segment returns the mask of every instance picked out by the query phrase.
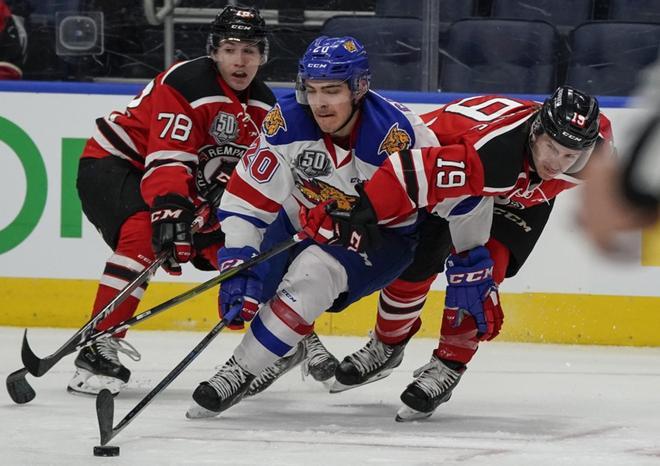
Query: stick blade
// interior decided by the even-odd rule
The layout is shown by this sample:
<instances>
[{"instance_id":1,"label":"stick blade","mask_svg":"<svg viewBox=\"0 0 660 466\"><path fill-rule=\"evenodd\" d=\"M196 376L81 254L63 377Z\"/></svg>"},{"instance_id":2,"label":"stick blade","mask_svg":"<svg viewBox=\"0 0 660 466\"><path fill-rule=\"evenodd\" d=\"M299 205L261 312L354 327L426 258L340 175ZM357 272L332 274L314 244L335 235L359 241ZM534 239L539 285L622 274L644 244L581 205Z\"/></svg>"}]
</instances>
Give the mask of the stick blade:
<instances>
[{"instance_id":1,"label":"stick blade","mask_svg":"<svg viewBox=\"0 0 660 466\"><path fill-rule=\"evenodd\" d=\"M6 381L6 388L12 400L18 404L24 404L33 400L37 395L25 377L28 372L24 367L8 375Z\"/></svg>"},{"instance_id":2,"label":"stick blade","mask_svg":"<svg viewBox=\"0 0 660 466\"><path fill-rule=\"evenodd\" d=\"M52 365L44 364L42 359L37 356L32 350L27 339L27 328L24 333L21 351L22 362L29 373L36 377L39 377L43 375L49 370Z\"/></svg>"},{"instance_id":3,"label":"stick blade","mask_svg":"<svg viewBox=\"0 0 660 466\"><path fill-rule=\"evenodd\" d=\"M106 445L113 437L114 400L110 390L104 389L98 393L96 400L96 409L99 428L101 445Z\"/></svg>"}]
</instances>

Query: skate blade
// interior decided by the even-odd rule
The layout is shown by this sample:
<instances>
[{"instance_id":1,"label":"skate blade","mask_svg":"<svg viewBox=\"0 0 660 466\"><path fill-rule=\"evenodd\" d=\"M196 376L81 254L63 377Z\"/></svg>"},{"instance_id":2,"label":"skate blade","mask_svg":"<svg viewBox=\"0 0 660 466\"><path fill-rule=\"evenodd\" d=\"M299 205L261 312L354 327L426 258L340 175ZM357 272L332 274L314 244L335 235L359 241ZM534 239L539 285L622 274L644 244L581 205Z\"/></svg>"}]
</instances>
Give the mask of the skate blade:
<instances>
[{"instance_id":1,"label":"skate blade","mask_svg":"<svg viewBox=\"0 0 660 466\"><path fill-rule=\"evenodd\" d=\"M113 396L117 395L126 384L122 381L113 377L96 375L85 369L77 368L76 372L66 388L68 392L75 395L92 396L96 396L101 390L106 389L110 391Z\"/></svg>"},{"instance_id":2,"label":"skate blade","mask_svg":"<svg viewBox=\"0 0 660 466\"><path fill-rule=\"evenodd\" d=\"M343 384L336 379L330 388L329 393L339 393L348 390L356 388L375 382L386 377L390 375L393 369L388 369L381 372L375 376L360 384L351 385L347 385Z\"/></svg>"},{"instance_id":3,"label":"skate blade","mask_svg":"<svg viewBox=\"0 0 660 466\"><path fill-rule=\"evenodd\" d=\"M215 417L221 413L209 410L201 406L194 402L188 409L185 415L187 419L201 419Z\"/></svg>"},{"instance_id":4,"label":"skate blade","mask_svg":"<svg viewBox=\"0 0 660 466\"><path fill-rule=\"evenodd\" d=\"M336 383L336 378L335 380L334 376L326 380L319 382L329 391L330 391L335 383Z\"/></svg>"},{"instance_id":5,"label":"skate blade","mask_svg":"<svg viewBox=\"0 0 660 466\"><path fill-rule=\"evenodd\" d=\"M411 408L407 406L402 406L398 411L395 418L395 422L408 422L426 419L430 417L433 413L433 411L427 413L418 411Z\"/></svg>"}]
</instances>

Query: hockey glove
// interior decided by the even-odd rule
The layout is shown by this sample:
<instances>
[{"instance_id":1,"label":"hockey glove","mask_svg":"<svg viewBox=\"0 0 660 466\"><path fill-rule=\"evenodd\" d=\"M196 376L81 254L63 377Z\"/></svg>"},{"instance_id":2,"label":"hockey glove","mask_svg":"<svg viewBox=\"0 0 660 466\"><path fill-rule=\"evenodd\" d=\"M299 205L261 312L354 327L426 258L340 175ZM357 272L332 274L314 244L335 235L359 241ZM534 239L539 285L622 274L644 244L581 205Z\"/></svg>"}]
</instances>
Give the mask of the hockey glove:
<instances>
[{"instance_id":1,"label":"hockey glove","mask_svg":"<svg viewBox=\"0 0 660 466\"><path fill-rule=\"evenodd\" d=\"M447 260L447 268L446 273L448 285L446 291L445 308L454 309L459 313L463 310L469 313L475 320L478 332L477 337L481 340L491 340L499 334L503 321L503 314L500 304L497 286L494 282L492 274L494 265L489 252L485 247L480 246L460 255L452 254ZM459 319L456 324L461 324Z\"/></svg>"},{"instance_id":2,"label":"hockey glove","mask_svg":"<svg viewBox=\"0 0 660 466\"><path fill-rule=\"evenodd\" d=\"M357 202L350 211L338 210L336 201L330 200L319 204L311 209L301 208L299 218L303 231L316 242L323 244L335 244L343 246L352 251L361 252L370 249L378 249L382 243L382 238L375 214L370 201L364 192L363 185L359 183L356 187L359 197Z\"/></svg>"},{"instance_id":3,"label":"hockey glove","mask_svg":"<svg viewBox=\"0 0 660 466\"><path fill-rule=\"evenodd\" d=\"M172 275L181 275L181 268L179 264L190 260L192 251L192 240L191 225L195 217L193 204L186 198L177 194L168 194L168 195L156 197L151 210L152 238L152 246L154 253L158 254L162 251L171 251L171 257L163 264L163 268Z\"/></svg>"},{"instance_id":4,"label":"hockey glove","mask_svg":"<svg viewBox=\"0 0 660 466\"><path fill-rule=\"evenodd\" d=\"M229 327L233 329L240 329L244 327L244 321L249 321L253 319L259 307L264 282L269 270L269 263L263 262L255 265L249 269L237 274L223 282L220 287L219 302L220 318L230 322ZM239 265L254 257L258 252L252 247L246 246L241 248L221 248L218 252L218 267L220 272Z\"/></svg>"}]
</instances>

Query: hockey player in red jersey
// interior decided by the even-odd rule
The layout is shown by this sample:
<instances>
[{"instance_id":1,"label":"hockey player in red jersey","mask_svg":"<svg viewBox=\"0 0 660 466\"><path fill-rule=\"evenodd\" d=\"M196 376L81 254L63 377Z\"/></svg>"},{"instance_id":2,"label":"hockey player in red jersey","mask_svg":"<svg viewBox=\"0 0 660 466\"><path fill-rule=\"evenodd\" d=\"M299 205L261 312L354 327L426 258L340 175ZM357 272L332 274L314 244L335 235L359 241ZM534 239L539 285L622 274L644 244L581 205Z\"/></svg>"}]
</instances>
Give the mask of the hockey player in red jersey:
<instances>
[{"instance_id":1,"label":"hockey player in red jersey","mask_svg":"<svg viewBox=\"0 0 660 466\"><path fill-rule=\"evenodd\" d=\"M447 259L447 292L439 345L428 364L415 371L415 379L400 395L404 405L397 415L399 421L429 417L438 405L448 400L481 341L494 339L499 333L504 317L500 307L488 302L489 288L482 286L481 272L491 275L495 285L516 274L531 252L549 217L557 194L581 183L588 160L608 157L612 152L610 121L600 113L596 99L568 86L561 86L544 104L499 96L476 96L456 101L422 117L440 140L441 147L401 152L392 156L364 187L372 206L371 212L353 212L350 220L334 219L326 229L349 230L354 237L361 237L369 222L386 224L420 207L433 213L446 197L460 193L495 197L490 241L485 245L492 262L483 251L460 255L450 254L451 246L461 239L451 235L443 219L431 217L420 228L421 238L414 261L404 273L381 292L375 331L365 347L346 357L336 370L336 391L352 388L386 377L401 362L405 344L421 324L419 316L432 283Z\"/></svg>"},{"instance_id":2,"label":"hockey player in red jersey","mask_svg":"<svg viewBox=\"0 0 660 466\"><path fill-rule=\"evenodd\" d=\"M198 207L216 203L234 167L258 134L262 122L275 100L269 88L255 77L259 66L267 61L268 45L264 21L256 9L227 6L211 23L207 47L209 55L176 64L152 80L125 110L97 120L97 131L88 141L80 160L77 185L84 213L114 252L106 263L93 308L94 315L163 251L171 252L163 267L170 274L181 275L181 263L190 261L201 270L217 269L217 250L223 243L224 237L213 214L201 230L193 234L190 227ZM103 339L81 350L75 362L76 372L68 387L71 392L94 394L104 387L116 394L129 379L130 371L118 360L118 351L138 360L140 354L118 334L116 338ZM133 315L146 288L145 282L96 327L101 330L126 320Z\"/></svg>"}]
</instances>

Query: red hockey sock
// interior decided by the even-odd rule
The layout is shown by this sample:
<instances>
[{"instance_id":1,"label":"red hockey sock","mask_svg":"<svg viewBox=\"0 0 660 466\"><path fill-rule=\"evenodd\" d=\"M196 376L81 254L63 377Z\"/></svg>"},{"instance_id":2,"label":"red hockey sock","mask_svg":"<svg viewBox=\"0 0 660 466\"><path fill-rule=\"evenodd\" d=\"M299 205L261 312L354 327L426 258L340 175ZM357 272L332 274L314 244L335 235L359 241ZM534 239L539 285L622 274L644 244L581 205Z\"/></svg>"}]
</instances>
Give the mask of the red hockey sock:
<instances>
[{"instance_id":1,"label":"red hockey sock","mask_svg":"<svg viewBox=\"0 0 660 466\"><path fill-rule=\"evenodd\" d=\"M140 300L131 295L122 303L107 317L100 322L96 327L99 330L105 330L132 317L140 302ZM93 315L95 315L118 294L118 290L101 284L98 288L93 311ZM116 337L121 338L125 337L126 331L115 334Z\"/></svg>"},{"instance_id":2,"label":"red hockey sock","mask_svg":"<svg viewBox=\"0 0 660 466\"><path fill-rule=\"evenodd\" d=\"M121 229L118 244L114 254L107 261L97 292L93 310L94 316L104 307L129 283L135 279L153 260L154 256L151 246L151 226L148 212L138 212L125 221ZM107 317L97 325L97 329L104 330L133 316L147 287L148 281L141 285L127 298ZM123 337L126 332L121 332L115 336Z\"/></svg>"},{"instance_id":3,"label":"red hockey sock","mask_svg":"<svg viewBox=\"0 0 660 466\"><path fill-rule=\"evenodd\" d=\"M393 282L381 291L379 298L378 313L375 332L378 339L384 343L391 345L400 343L415 334L419 329L421 325L420 315L432 283L437 275L434 275L426 280L419 282L410 282L398 279Z\"/></svg>"},{"instance_id":4,"label":"red hockey sock","mask_svg":"<svg viewBox=\"0 0 660 466\"><path fill-rule=\"evenodd\" d=\"M479 341L476 336L477 332L476 324L473 318L467 312L450 309L444 309L439 346L434 352L439 358L465 364L469 362L477 351Z\"/></svg>"}]
</instances>

